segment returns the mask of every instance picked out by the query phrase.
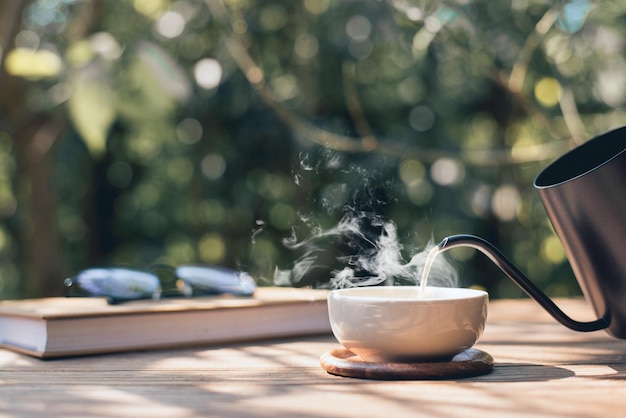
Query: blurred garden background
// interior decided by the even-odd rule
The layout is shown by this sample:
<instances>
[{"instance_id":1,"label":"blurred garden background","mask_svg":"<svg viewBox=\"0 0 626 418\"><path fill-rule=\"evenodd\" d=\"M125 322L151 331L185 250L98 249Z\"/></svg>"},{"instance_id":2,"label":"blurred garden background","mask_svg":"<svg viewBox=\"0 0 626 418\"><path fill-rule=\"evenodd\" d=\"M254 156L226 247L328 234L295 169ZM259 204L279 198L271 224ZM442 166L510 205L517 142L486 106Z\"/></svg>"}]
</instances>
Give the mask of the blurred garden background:
<instances>
[{"instance_id":1,"label":"blurred garden background","mask_svg":"<svg viewBox=\"0 0 626 418\"><path fill-rule=\"evenodd\" d=\"M0 4L0 299L60 295L64 278L90 266L206 263L246 270L264 284L272 284L276 269L289 269L299 255L287 244L336 225L348 210L369 212L395 224L404 255L453 233L473 233L493 242L552 297L581 294L531 183L540 169L565 151L591 137L626 123L626 3L617 1L470 0L448 1L408 0L3 0ZM451 257L461 273L462 285L485 287L493 297L516 297L522 293L479 253L455 250ZM327 278L320 269L314 283L322 286ZM328 260L328 270L336 269L335 260Z\"/></svg>"}]
</instances>

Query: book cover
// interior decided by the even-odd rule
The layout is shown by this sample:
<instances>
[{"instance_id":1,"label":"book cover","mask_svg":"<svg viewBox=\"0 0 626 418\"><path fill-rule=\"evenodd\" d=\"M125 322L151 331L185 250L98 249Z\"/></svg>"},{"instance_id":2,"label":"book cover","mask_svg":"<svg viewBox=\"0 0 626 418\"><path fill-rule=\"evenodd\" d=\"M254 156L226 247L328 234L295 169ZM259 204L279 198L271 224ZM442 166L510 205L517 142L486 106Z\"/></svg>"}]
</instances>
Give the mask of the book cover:
<instances>
[{"instance_id":1,"label":"book cover","mask_svg":"<svg viewBox=\"0 0 626 418\"><path fill-rule=\"evenodd\" d=\"M328 292L324 290L266 287L257 288L253 297L216 296L173 299L135 301L110 306L104 298L50 298L0 302L0 346L41 358L48 358L125 351L219 344L330 333L326 299Z\"/></svg>"}]
</instances>

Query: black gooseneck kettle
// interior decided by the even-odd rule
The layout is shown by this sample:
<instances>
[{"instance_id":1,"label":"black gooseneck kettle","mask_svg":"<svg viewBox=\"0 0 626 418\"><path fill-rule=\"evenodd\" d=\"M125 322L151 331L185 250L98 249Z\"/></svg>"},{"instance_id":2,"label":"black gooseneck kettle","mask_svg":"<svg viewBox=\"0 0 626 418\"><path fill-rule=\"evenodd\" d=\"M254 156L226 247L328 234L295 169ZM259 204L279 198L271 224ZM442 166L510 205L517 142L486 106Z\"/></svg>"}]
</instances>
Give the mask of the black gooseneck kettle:
<instances>
[{"instance_id":1,"label":"black gooseneck kettle","mask_svg":"<svg viewBox=\"0 0 626 418\"><path fill-rule=\"evenodd\" d=\"M569 317L496 248L484 239L471 235L453 235L445 238L437 245L441 251L460 246L475 248L483 253L530 296L534 299L561 324L576 331L593 331L603 329L616 338L626 338L626 126L595 137L563 155L540 172L534 182L541 201L554 228L565 249L569 262L586 299L592 306L599 319L589 322L579 322Z\"/></svg>"}]
</instances>

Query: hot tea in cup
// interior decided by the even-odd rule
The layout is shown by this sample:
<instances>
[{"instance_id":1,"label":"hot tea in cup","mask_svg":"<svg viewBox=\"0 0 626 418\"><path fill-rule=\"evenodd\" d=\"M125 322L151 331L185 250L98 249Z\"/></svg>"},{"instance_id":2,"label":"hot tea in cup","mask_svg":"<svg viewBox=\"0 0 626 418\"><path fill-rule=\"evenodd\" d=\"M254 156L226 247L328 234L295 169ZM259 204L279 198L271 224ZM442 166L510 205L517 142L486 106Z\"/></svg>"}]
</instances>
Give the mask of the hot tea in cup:
<instances>
[{"instance_id":1,"label":"hot tea in cup","mask_svg":"<svg viewBox=\"0 0 626 418\"><path fill-rule=\"evenodd\" d=\"M414 286L374 286L341 289L332 291L328 298L329 317L333 334L344 347L368 362L410 362L446 360L472 347L483 333L487 315L488 295L485 291L463 288L447 288L426 286L424 290Z\"/></svg>"}]
</instances>

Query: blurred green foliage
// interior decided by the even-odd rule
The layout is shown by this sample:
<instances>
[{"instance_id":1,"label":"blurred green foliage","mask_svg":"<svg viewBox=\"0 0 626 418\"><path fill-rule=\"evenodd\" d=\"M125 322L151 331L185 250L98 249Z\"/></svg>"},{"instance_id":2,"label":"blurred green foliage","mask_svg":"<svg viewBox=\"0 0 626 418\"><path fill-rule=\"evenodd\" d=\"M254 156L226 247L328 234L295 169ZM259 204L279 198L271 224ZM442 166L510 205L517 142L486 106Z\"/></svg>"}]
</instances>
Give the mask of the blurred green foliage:
<instances>
[{"instance_id":1,"label":"blurred green foliage","mask_svg":"<svg viewBox=\"0 0 626 418\"><path fill-rule=\"evenodd\" d=\"M244 269L269 284L276 268L287 268L296 257L282 242L290 236L301 238L337 223L347 206L376 211L396 224L406 253L453 233L475 233L495 243L549 295L572 295L580 292L531 184L536 174L548 162L585 139L623 123L626 98L625 5L621 2L517 0L508 1L314 0L282 1L270 0L39 0L3 2L0 9L0 295L4 298L59 294L63 276L93 265L128 264L138 266L200 262ZM493 297L515 297L522 293L474 251L452 251L465 285L485 286Z\"/></svg>"}]
</instances>

